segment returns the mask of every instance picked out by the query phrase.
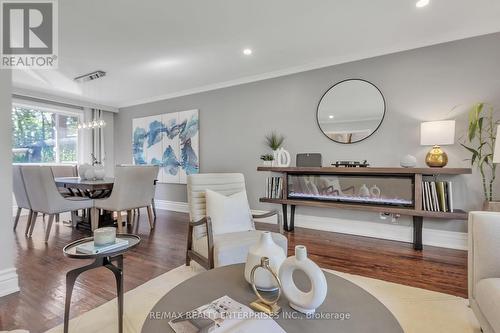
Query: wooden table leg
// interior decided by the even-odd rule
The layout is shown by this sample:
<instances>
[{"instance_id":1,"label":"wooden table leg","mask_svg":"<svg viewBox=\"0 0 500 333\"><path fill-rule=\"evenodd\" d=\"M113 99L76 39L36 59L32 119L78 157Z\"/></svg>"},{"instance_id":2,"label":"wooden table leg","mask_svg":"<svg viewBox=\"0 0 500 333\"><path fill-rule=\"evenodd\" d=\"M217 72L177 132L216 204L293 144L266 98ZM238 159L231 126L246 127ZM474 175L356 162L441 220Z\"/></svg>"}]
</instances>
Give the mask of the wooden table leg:
<instances>
[{"instance_id":1,"label":"wooden table leg","mask_svg":"<svg viewBox=\"0 0 500 333\"><path fill-rule=\"evenodd\" d=\"M423 217L419 216L413 216L413 245L415 250L423 250L422 237L423 221Z\"/></svg>"}]
</instances>

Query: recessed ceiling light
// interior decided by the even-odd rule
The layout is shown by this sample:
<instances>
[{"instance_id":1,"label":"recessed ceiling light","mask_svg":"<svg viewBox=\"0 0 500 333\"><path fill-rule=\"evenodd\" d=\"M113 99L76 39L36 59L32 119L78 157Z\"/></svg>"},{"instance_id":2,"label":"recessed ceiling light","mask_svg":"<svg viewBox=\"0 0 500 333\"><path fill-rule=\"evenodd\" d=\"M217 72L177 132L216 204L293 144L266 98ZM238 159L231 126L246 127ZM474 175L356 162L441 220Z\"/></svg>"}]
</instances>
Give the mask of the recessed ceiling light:
<instances>
[{"instance_id":1,"label":"recessed ceiling light","mask_svg":"<svg viewBox=\"0 0 500 333\"><path fill-rule=\"evenodd\" d=\"M243 54L246 55L251 55L253 52L251 49L247 48L243 50Z\"/></svg>"},{"instance_id":2,"label":"recessed ceiling light","mask_svg":"<svg viewBox=\"0 0 500 333\"><path fill-rule=\"evenodd\" d=\"M333 119L335 117L333 115L329 115L329 119Z\"/></svg>"},{"instance_id":3,"label":"recessed ceiling light","mask_svg":"<svg viewBox=\"0 0 500 333\"><path fill-rule=\"evenodd\" d=\"M427 6L429 4L429 0L420 0L416 2L416 6L417 8L421 8Z\"/></svg>"}]
</instances>

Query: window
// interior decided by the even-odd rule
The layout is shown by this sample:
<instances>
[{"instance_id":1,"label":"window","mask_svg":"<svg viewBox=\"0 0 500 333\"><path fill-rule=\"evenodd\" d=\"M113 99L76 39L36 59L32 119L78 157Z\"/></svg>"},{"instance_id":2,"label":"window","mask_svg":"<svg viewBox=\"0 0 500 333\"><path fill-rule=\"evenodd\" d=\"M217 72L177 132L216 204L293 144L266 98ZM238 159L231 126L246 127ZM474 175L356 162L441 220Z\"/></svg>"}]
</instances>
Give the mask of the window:
<instances>
[{"instance_id":1,"label":"window","mask_svg":"<svg viewBox=\"0 0 500 333\"><path fill-rule=\"evenodd\" d=\"M78 131L79 116L62 112L21 105L14 105L12 112L12 151L14 163L77 163Z\"/></svg>"}]
</instances>

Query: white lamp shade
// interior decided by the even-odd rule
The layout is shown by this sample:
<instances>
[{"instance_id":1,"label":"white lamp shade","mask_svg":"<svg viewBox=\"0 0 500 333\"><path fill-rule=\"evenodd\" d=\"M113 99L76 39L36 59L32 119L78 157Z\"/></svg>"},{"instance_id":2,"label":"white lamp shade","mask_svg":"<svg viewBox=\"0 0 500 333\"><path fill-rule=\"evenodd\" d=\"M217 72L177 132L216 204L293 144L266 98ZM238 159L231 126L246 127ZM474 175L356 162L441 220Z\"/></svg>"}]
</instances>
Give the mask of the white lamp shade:
<instances>
[{"instance_id":1,"label":"white lamp shade","mask_svg":"<svg viewBox=\"0 0 500 333\"><path fill-rule=\"evenodd\" d=\"M493 156L493 163L500 163L500 139L499 135L500 133L500 124L497 128L495 144Z\"/></svg>"},{"instance_id":2,"label":"white lamp shade","mask_svg":"<svg viewBox=\"0 0 500 333\"><path fill-rule=\"evenodd\" d=\"M454 143L455 131L455 120L446 120L444 121L437 121L425 122L421 123L421 145L450 145Z\"/></svg>"}]
</instances>

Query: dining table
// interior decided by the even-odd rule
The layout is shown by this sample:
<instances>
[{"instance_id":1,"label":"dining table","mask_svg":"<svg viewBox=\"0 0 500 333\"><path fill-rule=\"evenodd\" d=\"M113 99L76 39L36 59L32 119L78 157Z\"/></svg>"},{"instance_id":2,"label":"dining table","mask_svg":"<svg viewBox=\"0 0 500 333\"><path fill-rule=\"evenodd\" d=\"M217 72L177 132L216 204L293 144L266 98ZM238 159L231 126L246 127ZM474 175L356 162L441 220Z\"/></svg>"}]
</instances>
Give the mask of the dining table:
<instances>
[{"instance_id":1,"label":"dining table","mask_svg":"<svg viewBox=\"0 0 500 333\"><path fill-rule=\"evenodd\" d=\"M102 179L91 180L83 179L79 177L58 177L54 179L57 187L67 189L70 194L74 196L87 197L93 199L100 199L108 197L111 193L114 185L114 178L109 177Z\"/></svg>"},{"instance_id":2,"label":"dining table","mask_svg":"<svg viewBox=\"0 0 500 333\"><path fill-rule=\"evenodd\" d=\"M103 179L91 179L89 180L78 177L56 177L54 180L57 187L67 191L66 195L78 197L85 197L91 199L103 199L109 197L113 189L114 183L114 178L107 177ZM90 212L89 208L80 214L77 212L72 212L71 220L71 224L78 229L91 230ZM112 212L104 211L99 216L99 226L110 226L115 224Z\"/></svg>"}]
</instances>

